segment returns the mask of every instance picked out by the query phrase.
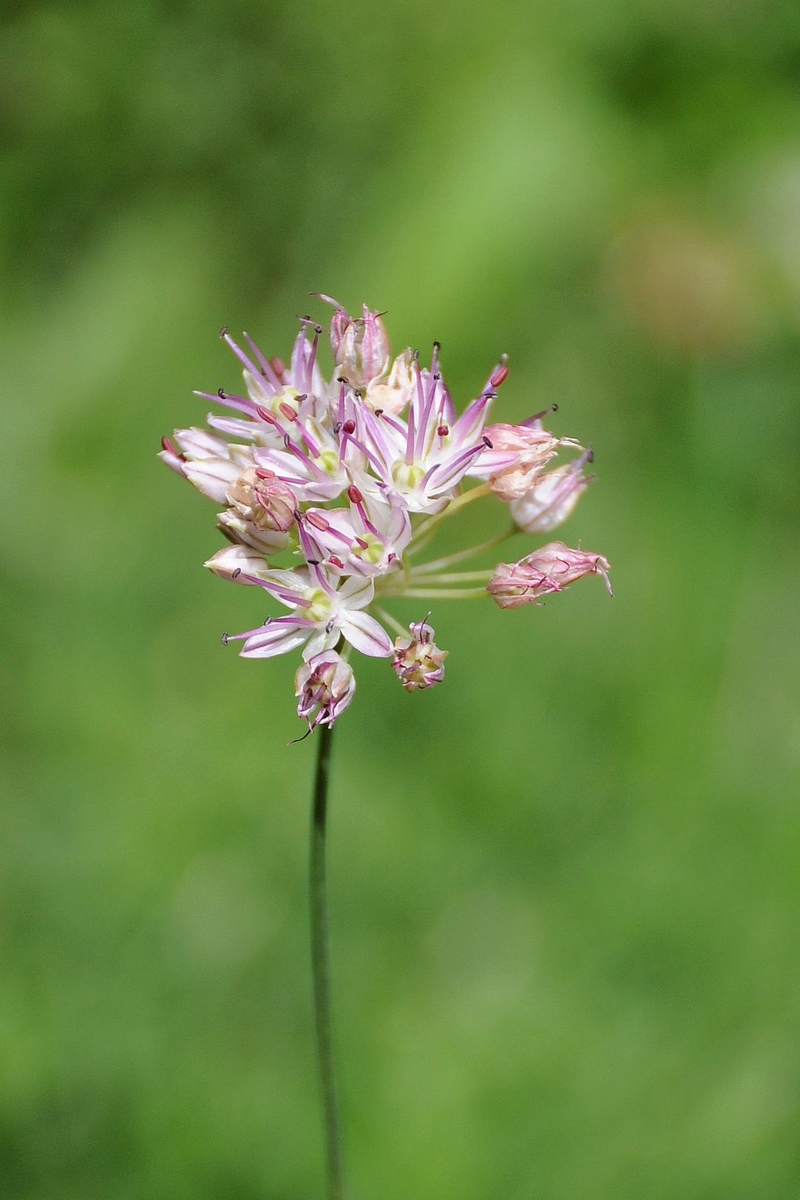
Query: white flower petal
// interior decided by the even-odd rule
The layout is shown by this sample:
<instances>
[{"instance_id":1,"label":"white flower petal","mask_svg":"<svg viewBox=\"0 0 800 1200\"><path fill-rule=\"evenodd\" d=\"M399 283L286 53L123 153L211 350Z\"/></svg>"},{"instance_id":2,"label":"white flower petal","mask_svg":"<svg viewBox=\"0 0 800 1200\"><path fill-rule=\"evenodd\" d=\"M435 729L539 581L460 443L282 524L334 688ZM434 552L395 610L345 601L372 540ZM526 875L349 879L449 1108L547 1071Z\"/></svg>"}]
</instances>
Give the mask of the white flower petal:
<instances>
[{"instance_id":1,"label":"white flower petal","mask_svg":"<svg viewBox=\"0 0 800 1200\"><path fill-rule=\"evenodd\" d=\"M246 640L240 654L243 657L267 658L286 653L300 646L308 639L309 626L278 618L265 627L264 631L256 634Z\"/></svg>"},{"instance_id":2,"label":"white flower petal","mask_svg":"<svg viewBox=\"0 0 800 1200\"><path fill-rule=\"evenodd\" d=\"M370 657L389 657L393 652L393 646L390 637L376 619L363 611L342 613L339 623L342 632L347 640L360 652Z\"/></svg>"},{"instance_id":3,"label":"white flower petal","mask_svg":"<svg viewBox=\"0 0 800 1200\"><path fill-rule=\"evenodd\" d=\"M218 503L227 503L227 494L230 486L240 474L239 468L231 462L220 459L207 459L202 461L188 462L184 465L184 474L202 493Z\"/></svg>"}]
</instances>

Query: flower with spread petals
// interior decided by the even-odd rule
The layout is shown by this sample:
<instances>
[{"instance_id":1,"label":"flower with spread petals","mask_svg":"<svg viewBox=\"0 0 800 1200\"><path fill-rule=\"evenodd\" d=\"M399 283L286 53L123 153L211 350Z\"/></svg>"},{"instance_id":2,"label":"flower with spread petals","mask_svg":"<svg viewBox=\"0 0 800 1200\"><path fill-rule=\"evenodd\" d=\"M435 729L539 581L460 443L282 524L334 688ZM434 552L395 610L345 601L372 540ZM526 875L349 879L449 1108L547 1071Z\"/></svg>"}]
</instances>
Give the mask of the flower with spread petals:
<instances>
[{"instance_id":1,"label":"flower with spread petals","mask_svg":"<svg viewBox=\"0 0 800 1200\"><path fill-rule=\"evenodd\" d=\"M356 688L355 678L351 667L335 650L328 650L315 655L299 667L295 676L295 694L298 698L297 716L308 723L309 731L313 731L318 725L332 725L352 701Z\"/></svg>"},{"instance_id":2,"label":"flower with spread petals","mask_svg":"<svg viewBox=\"0 0 800 1200\"><path fill-rule=\"evenodd\" d=\"M498 565L486 589L502 609L517 608L530 603L537 603L541 596L558 592L586 575L599 573L604 579L610 595L611 589L608 573L610 565L603 556L567 547L563 542L553 542L530 554L516 563Z\"/></svg>"},{"instance_id":3,"label":"flower with spread petals","mask_svg":"<svg viewBox=\"0 0 800 1200\"><path fill-rule=\"evenodd\" d=\"M392 652L391 640L378 621L364 611L374 598L374 587L371 579L353 576L342 579L333 576L319 564L313 563L296 571L276 569L253 575L243 571L241 580L261 586L284 606L293 610L292 615L268 619L263 626L238 635L226 635L226 641L243 640L241 656L250 658L275 656L303 646L303 658L307 661L316 654L335 648L343 636L354 648L371 657L388 657Z\"/></svg>"},{"instance_id":4,"label":"flower with spread petals","mask_svg":"<svg viewBox=\"0 0 800 1200\"><path fill-rule=\"evenodd\" d=\"M412 535L411 523L405 507L394 493L388 491L384 497L364 496L354 484L347 489L350 508L325 509L310 507L303 514L303 536L308 539L311 556L323 560L327 567L340 574L380 575L397 570Z\"/></svg>"},{"instance_id":5,"label":"flower with spread petals","mask_svg":"<svg viewBox=\"0 0 800 1200\"><path fill-rule=\"evenodd\" d=\"M438 365L438 346L434 346L434 357L430 371L424 371L415 363L416 385L408 419L381 417L368 411L362 414L370 463L385 487L394 490L401 498L410 513L437 514L445 509L477 458L488 447L483 429L489 406L496 395L496 385L493 381L504 368L497 368L479 397L459 417Z\"/></svg>"},{"instance_id":6,"label":"flower with spread petals","mask_svg":"<svg viewBox=\"0 0 800 1200\"><path fill-rule=\"evenodd\" d=\"M392 665L404 689L409 692L430 687L441 682L444 676L444 661L449 652L441 650L434 643L434 630L424 621L408 625L412 638L396 637Z\"/></svg>"}]
</instances>

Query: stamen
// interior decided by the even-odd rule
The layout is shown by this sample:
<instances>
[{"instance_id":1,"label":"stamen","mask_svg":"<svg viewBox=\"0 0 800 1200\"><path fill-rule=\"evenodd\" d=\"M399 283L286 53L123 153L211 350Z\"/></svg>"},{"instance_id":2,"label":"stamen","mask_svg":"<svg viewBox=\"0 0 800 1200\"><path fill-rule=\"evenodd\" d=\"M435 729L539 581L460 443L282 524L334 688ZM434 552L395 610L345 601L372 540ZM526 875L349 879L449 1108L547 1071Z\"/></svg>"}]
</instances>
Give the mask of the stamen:
<instances>
[{"instance_id":1,"label":"stamen","mask_svg":"<svg viewBox=\"0 0 800 1200\"><path fill-rule=\"evenodd\" d=\"M273 367L263 354L255 342L254 342L245 331L243 336L259 362L261 369L260 374L262 378L265 378L274 392L278 392L282 390L282 386Z\"/></svg>"},{"instance_id":2,"label":"stamen","mask_svg":"<svg viewBox=\"0 0 800 1200\"><path fill-rule=\"evenodd\" d=\"M257 377L261 374L260 370L229 335L227 331L227 327L223 327L220 333L221 336L251 374Z\"/></svg>"}]
</instances>

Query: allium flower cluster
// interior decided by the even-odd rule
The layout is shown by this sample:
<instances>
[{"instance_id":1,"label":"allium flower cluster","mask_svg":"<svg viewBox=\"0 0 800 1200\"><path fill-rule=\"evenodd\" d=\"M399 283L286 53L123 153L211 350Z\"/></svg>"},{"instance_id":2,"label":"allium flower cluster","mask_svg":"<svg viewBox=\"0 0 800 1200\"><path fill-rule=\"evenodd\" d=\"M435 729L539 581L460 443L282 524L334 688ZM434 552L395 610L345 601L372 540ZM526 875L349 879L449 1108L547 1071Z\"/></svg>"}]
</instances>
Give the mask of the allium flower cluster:
<instances>
[{"instance_id":1,"label":"allium flower cluster","mask_svg":"<svg viewBox=\"0 0 800 1200\"><path fill-rule=\"evenodd\" d=\"M163 441L162 460L218 505L217 525L229 543L204 564L221 578L261 589L287 611L246 632L223 636L223 642L240 641L242 657L267 658L299 649L303 661L294 679L299 715L310 728L333 723L352 700L356 687L349 652L389 658L403 688L414 692L442 681L446 652L437 647L427 617L404 628L380 604L399 595L422 599L492 596L502 608L517 607L559 590L586 574L608 575L605 558L553 543L495 570L453 572L448 569L491 550L516 533L547 533L567 519L591 479L583 473L592 456L573 440L555 436L543 428L544 412L518 424L486 425L492 404L509 371L504 359L493 369L481 393L458 415L440 368L438 343L427 368L410 348L393 360L381 315L364 307L361 317L351 317L335 300L322 296L334 309L329 338L335 364L331 379L324 378L317 359L322 327L304 317L289 363L266 357L246 334L244 349L223 329L221 335L243 366L244 394L197 392L229 412L207 416L209 429L182 429ZM443 519L490 494L505 507L512 521L496 538L427 562L415 562ZM574 455L567 464L550 466L564 449Z\"/></svg>"}]
</instances>

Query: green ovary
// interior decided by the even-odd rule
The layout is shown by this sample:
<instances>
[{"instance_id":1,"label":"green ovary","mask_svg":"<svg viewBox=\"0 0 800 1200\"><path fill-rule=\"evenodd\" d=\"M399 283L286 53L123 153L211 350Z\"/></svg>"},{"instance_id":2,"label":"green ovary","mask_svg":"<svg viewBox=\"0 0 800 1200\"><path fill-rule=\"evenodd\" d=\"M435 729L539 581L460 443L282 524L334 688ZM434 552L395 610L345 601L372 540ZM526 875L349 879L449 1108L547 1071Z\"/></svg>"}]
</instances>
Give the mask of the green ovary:
<instances>
[{"instance_id":1,"label":"green ovary","mask_svg":"<svg viewBox=\"0 0 800 1200\"><path fill-rule=\"evenodd\" d=\"M340 461L338 451L328 448L322 449L317 460L317 465L330 476L335 476L339 468Z\"/></svg>"},{"instance_id":2,"label":"green ovary","mask_svg":"<svg viewBox=\"0 0 800 1200\"><path fill-rule=\"evenodd\" d=\"M366 533L359 540L367 543L365 547L357 543L352 548L353 555L362 561L371 565L375 565L382 561L384 553L384 544L379 538L372 534Z\"/></svg>"},{"instance_id":3,"label":"green ovary","mask_svg":"<svg viewBox=\"0 0 800 1200\"><path fill-rule=\"evenodd\" d=\"M298 607L297 616L303 619L307 619L317 623L326 623L333 613L333 609L330 598L324 589L310 589L304 593L305 604L302 608Z\"/></svg>"},{"instance_id":4,"label":"green ovary","mask_svg":"<svg viewBox=\"0 0 800 1200\"><path fill-rule=\"evenodd\" d=\"M419 486L425 475L425 469L417 462L410 464L401 461L394 464L392 471L393 481L398 488L404 491L413 491Z\"/></svg>"}]
</instances>

